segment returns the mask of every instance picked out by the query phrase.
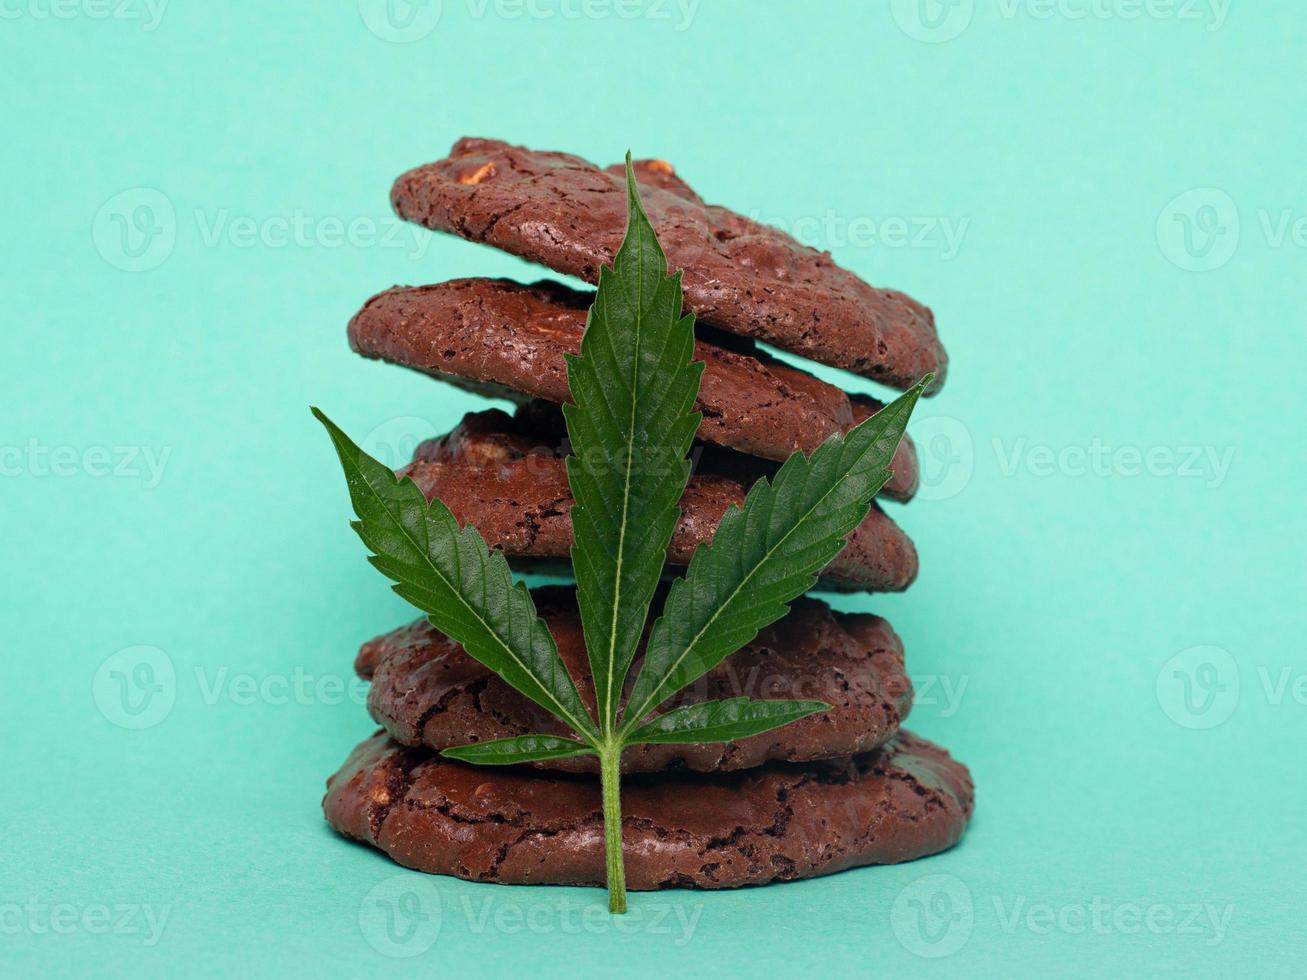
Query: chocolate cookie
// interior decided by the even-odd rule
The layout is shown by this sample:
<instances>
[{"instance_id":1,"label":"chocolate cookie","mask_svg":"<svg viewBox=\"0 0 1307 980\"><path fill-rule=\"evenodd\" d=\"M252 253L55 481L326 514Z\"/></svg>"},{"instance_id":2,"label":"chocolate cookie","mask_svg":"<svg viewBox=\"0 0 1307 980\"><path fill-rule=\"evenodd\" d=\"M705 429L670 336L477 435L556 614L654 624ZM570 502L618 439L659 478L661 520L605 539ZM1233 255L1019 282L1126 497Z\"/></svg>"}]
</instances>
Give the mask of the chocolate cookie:
<instances>
[{"instance_id":1,"label":"chocolate cookie","mask_svg":"<svg viewBox=\"0 0 1307 980\"><path fill-rule=\"evenodd\" d=\"M578 353L593 293L582 293L546 280L527 287L507 280L463 279L420 287L395 287L371 298L348 324L351 346L361 354L418 370L477 392L518 401L534 396L558 403L570 400L564 353ZM869 399L854 401L839 389L765 354L749 341L700 328L695 357L705 363L697 406L703 415L699 438L773 460L783 460L797 450L810 451L830 435L847 430L880 405ZM895 462L901 494L909 494L916 484L916 458L910 442L905 439Z\"/></svg>"},{"instance_id":2,"label":"chocolate cookie","mask_svg":"<svg viewBox=\"0 0 1307 980\"><path fill-rule=\"evenodd\" d=\"M398 472L412 478L429 498L440 497L461 524L473 524L490 544L528 570L568 569L572 535L570 512L573 500L567 477L560 419L555 408L546 412L538 405L524 407L514 418L497 409L467 414L452 433L420 444L411 463ZM694 473L681 502L682 514L668 549L668 561L674 566L685 566L696 547L711 539L728 506L741 506L751 485L775 466L730 451L705 448L696 455ZM918 570L917 553L910 539L877 505L850 536L847 545L825 570L819 587L830 590L903 591L914 579Z\"/></svg>"},{"instance_id":3,"label":"chocolate cookie","mask_svg":"<svg viewBox=\"0 0 1307 980\"><path fill-rule=\"evenodd\" d=\"M738 773L626 778L621 789L627 887L635 891L677 887L725 888L812 877L863 865L898 863L946 850L960 840L973 809L973 786L967 769L933 744L905 732L881 750L854 758L800 766L778 763ZM361 744L330 780L323 805L327 820L339 833L375 846L405 867L477 881L522 884L604 885L605 875L599 784L594 777L468 765L440 758L425 749L404 749L380 733Z\"/></svg>"},{"instance_id":4,"label":"chocolate cookie","mask_svg":"<svg viewBox=\"0 0 1307 980\"><path fill-rule=\"evenodd\" d=\"M645 160L636 165L643 201L672 267L684 269L683 288L686 306L712 325L743 336L763 339L792 352L905 389L931 370L937 373L936 388L942 383L948 362L929 309L901 293L873 287L834 263L829 253L809 248L782 231L704 202L661 160ZM601 264L611 263L626 229L627 205L621 167L603 170L573 155L529 150L495 140L465 138L455 144L449 157L402 174L392 187L391 202L400 216L428 227L492 245L594 284Z\"/></svg>"},{"instance_id":5,"label":"chocolate cookie","mask_svg":"<svg viewBox=\"0 0 1307 980\"><path fill-rule=\"evenodd\" d=\"M902 642L886 621L873 615L836 613L818 599L802 598L794 601L790 613L673 699L663 708L727 697L818 699L832 704L831 710L737 742L699 745L639 745L624 753L624 771L649 772L678 767L704 771L751 768L773 759L797 762L851 755L872 749L893 735L911 707L912 687L904 671ZM437 749L529 733L570 734L557 720L503 682L423 619L363 644L356 660L356 672L372 682L368 700L370 713L398 742ZM593 711L594 696L574 593L570 587L537 588L532 594L588 707ZM543 761L542 768L597 772L593 757Z\"/></svg>"}]
</instances>

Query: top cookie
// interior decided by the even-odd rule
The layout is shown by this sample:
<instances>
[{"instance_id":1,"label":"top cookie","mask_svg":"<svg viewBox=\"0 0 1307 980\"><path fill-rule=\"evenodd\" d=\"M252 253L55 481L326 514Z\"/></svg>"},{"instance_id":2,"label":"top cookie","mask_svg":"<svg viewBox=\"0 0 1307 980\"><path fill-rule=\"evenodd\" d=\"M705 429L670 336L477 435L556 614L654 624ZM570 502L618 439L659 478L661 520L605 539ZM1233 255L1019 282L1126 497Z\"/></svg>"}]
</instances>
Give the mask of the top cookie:
<instances>
[{"instance_id":1,"label":"top cookie","mask_svg":"<svg viewBox=\"0 0 1307 980\"><path fill-rule=\"evenodd\" d=\"M682 284L686 306L712 325L745 336L762 339L794 353L904 389L931 371L937 373L932 392L943 384L948 358L938 339L931 310L901 293L873 287L834 263L829 253L807 247L786 233L701 200L662 160L644 160L635 165L643 202L673 269L684 269ZM392 205L402 218L490 245L594 284L601 264L611 263L625 231L627 207L620 167L607 172L575 155L534 151L495 140L465 138L457 142L448 157L401 174L391 189Z\"/></svg>"}]
</instances>

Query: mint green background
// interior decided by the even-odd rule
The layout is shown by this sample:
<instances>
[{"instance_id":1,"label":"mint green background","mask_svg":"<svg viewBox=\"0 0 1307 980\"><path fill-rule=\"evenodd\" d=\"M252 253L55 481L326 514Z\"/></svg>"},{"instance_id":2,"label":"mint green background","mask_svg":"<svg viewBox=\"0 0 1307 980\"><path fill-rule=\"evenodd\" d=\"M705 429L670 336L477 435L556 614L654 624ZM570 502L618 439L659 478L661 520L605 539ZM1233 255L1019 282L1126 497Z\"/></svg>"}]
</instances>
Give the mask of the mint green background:
<instances>
[{"instance_id":1,"label":"mint green background","mask_svg":"<svg viewBox=\"0 0 1307 980\"><path fill-rule=\"evenodd\" d=\"M367 30L356 4L170 2L157 25L97 17L94 0L51 18L46 0L19 0L0 22L4 101L0 404L4 769L0 784L0 968L6 976L486 974L610 975L779 973L971 975L1280 975L1304 964L1304 757L1304 320L1307 250L1277 223L1305 215L1300 4L1160 5L1135 18L1130 1L1088 4L959 3L926 42L913 3L700 3L688 21L647 3L567 18L448 0L433 31L409 43L388 43ZM478 401L420 377L352 356L344 323L365 296L392 283L538 271L490 250L396 225L386 206L390 179L468 132L614 161L625 149L670 158L706 197L777 222L829 217L838 261L931 303L953 360L949 385L913 422L927 462L927 498L892 511L919 544L923 574L907 595L837 601L886 613L903 636L923 697L911 725L969 762L979 785L979 811L962 847L921 863L737 893L636 895L629 935L599 913L599 891L497 888L411 875L329 833L317 809L324 778L372 728L361 706L322 686L303 704L241 688L305 673L341 685L358 642L412 615L367 566L346 524L344 488L310 401L376 444L445 430ZM175 209L175 246L153 270L127 272L103 205L137 187L158 190ZM1225 477L1133 473L1128 455L1106 473L1081 473L1063 451L1095 442L1148 450L1193 446L1233 455ZM176 672L141 731L113 724L117 650L157 646ZM396 963L378 952L369 890L380 883L440 911L439 936L420 931ZM160 481L100 475L98 453L54 476L27 448L170 450ZM961 244L848 241L840 227L935 217L968 223ZM1176 934L1191 902L1232 909L1226 930ZM169 910L153 945L141 917L101 935L117 905ZM371 222L390 238L336 242L330 220ZM1201 229L1187 254L1171 201L1192 188L1213 188L1179 202ZM276 220L302 215L314 228L300 244L278 245ZM911 901L939 892L957 917L918 919ZM1186 708L1178 670L1217 689ZM1076 927L1095 902L1109 909L1103 930ZM271 239L251 246L231 222L244 217ZM1156 904L1151 931L1131 917ZM698 917L686 942L676 916Z\"/></svg>"}]
</instances>

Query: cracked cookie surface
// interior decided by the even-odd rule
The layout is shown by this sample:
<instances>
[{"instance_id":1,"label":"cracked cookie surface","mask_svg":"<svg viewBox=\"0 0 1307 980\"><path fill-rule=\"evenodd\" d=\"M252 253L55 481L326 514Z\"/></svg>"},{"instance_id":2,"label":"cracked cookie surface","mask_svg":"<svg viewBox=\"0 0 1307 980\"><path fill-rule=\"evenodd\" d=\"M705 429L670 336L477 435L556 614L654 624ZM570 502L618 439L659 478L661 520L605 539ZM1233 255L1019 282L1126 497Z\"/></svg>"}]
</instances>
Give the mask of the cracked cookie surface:
<instances>
[{"instance_id":1,"label":"cracked cookie surface","mask_svg":"<svg viewBox=\"0 0 1307 980\"><path fill-rule=\"evenodd\" d=\"M523 570L570 572L569 557L573 539L570 515L573 499L565 468L566 441L558 411L538 402L519 409L515 417L496 409L467 414L452 432L419 445L412 462L397 472L412 479L429 499L440 498L460 523L474 525L491 547L501 550ZM694 472L680 503L681 515L668 548L668 563L684 567L699 544L710 541L727 507L742 506L749 488L759 477L772 475L776 466L732 451L703 447L693 457ZM908 587L918 574L918 557L912 541L874 502L868 515L849 536L848 543L824 571L818 588L840 591L900 591Z\"/></svg>"},{"instance_id":2,"label":"cracked cookie surface","mask_svg":"<svg viewBox=\"0 0 1307 980\"><path fill-rule=\"evenodd\" d=\"M622 788L623 830L627 885L635 891L671 887L725 888L812 877L862 865L898 863L946 850L960 840L973 808L973 786L967 769L940 747L904 731L880 750L851 758L807 765L775 764L738 773L705 775L683 773L625 779ZM436 757L430 750L403 748L380 732L358 746L329 783L323 806L328 821L339 833L377 847L405 867L477 881L522 884L604 885L605 868L599 785L593 777L510 768L472 766Z\"/></svg>"},{"instance_id":3,"label":"cracked cookie surface","mask_svg":"<svg viewBox=\"0 0 1307 980\"><path fill-rule=\"evenodd\" d=\"M532 397L558 403L570 400L565 355L578 353L593 292L580 292L547 280L528 286L506 280L462 279L424 286L394 287L370 298L348 324L351 347L360 354L414 369L472 391L520 402ZM772 460L783 460L797 450L809 452L831 435L845 431L881 407L867 396L853 396L763 352L753 342L699 327L694 356L705 364L696 407L704 416L697 435L701 440ZM917 488L917 461L911 440L905 438L896 454L889 494L905 500Z\"/></svg>"},{"instance_id":4,"label":"cracked cookie surface","mask_svg":"<svg viewBox=\"0 0 1307 980\"><path fill-rule=\"evenodd\" d=\"M749 738L723 744L633 746L622 755L624 772L688 769L701 772L746 769L774 760L799 762L853 755L871 750L893 736L911 708L912 686L905 672L901 640L885 620L869 614L837 613L817 599L799 598L785 617L760 631L757 637L664 705L661 710L706 700L732 697L818 699L833 705L831 710ZM530 733L572 735L557 719L514 690L422 619L363 644L354 664L359 675L372 681L367 704L372 717L400 743L437 749ZM532 595L589 710L594 711L594 695L573 588L544 586ZM539 768L572 771L598 771L593 756L537 762ZM628 690L638 670L638 661L628 680Z\"/></svg>"},{"instance_id":5,"label":"cracked cookie surface","mask_svg":"<svg viewBox=\"0 0 1307 980\"><path fill-rule=\"evenodd\" d=\"M935 389L943 382L947 361L930 309L898 291L873 287L835 263L830 254L806 246L785 232L714 205L705 204L664 160L641 160L635 166L644 205L672 269L684 269L683 288L686 306L712 325L742 336L762 339L800 355L904 389L929 371L936 372ZM448 157L401 174L392 187L391 203L402 218L487 244L594 284L601 264L612 262L625 230L627 206L622 166L603 169L573 155L529 150L497 140L465 138L455 144Z\"/></svg>"}]
</instances>

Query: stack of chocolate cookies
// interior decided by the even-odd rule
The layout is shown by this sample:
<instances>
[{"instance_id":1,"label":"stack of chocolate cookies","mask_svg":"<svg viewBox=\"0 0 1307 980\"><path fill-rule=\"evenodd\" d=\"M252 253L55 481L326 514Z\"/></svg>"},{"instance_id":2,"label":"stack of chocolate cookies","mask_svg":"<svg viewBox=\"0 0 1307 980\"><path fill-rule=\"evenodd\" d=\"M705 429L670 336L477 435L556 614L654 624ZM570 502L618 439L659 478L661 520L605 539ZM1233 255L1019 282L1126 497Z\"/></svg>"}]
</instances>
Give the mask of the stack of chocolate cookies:
<instances>
[{"instance_id":1,"label":"stack of chocolate cookies","mask_svg":"<svg viewBox=\"0 0 1307 980\"><path fill-rule=\"evenodd\" d=\"M821 699L833 709L761 735L722 745L638 745L623 756L623 824L628 888L725 887L807 877L860 865L903 861L944 850L959 840L973 808L973 790L968 771L939 747L900 729L913 700L900 640L885 619L838 611L811 596L675 699L674 705L733 696ZM703 201L661 160L636 163L643 201L673 269L682 269L685 306L696 314L696 358L706 363L697 406L702 416L691 479L666 559L673 574L714 531L725 510L796 450L807 451L879 410L877 401L842 391L765 353L757 341L903 389L931 370L941 384L947 363L929 309L892 290L874 288L784 233ZM363 645L355 669L371 682L368 710L384 729L360 745L328 784L325 813L337 831L376 846L405 866L479 881L600 885L605 881L600 791L593 757L545 761L530 767L475 767L439 757L440 748L536 732L566 734L558 723L421 619ZM516 404L513 414L495 408L468 414L452 432L421 445L402 472L525 571L566 571L572 538L566 436L559 405L569 397L564 353L578 351L592 294L552 282L461 279L434 285L392 288L371 298L349 324L354 350ZM621 164L604 170L571 155L537 152L491 140L463 139L447 158L403 174L392 188L392 204L404 219L500 248L592 284L618 249L626 225L626 198ZM914 545L887 513L875 505L819 582L823 591L899 591L916 578ZM574 590L553 585L535 590L534 600L585 700L594 705ZM915 449L904 439L882 497L907 502L918 485Z\"/></svg>"}]
</instances>

